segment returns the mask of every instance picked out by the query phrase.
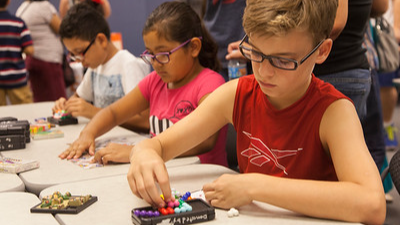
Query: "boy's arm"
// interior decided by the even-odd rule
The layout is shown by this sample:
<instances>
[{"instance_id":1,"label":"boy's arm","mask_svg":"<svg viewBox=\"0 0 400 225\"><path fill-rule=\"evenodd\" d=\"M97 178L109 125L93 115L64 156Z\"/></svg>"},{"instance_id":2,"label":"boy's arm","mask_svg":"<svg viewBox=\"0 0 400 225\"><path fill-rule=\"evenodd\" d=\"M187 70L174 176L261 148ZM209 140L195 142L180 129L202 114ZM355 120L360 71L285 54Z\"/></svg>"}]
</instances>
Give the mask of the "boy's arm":
<instances>
[{"instance_id":1,"label":"boy's arm","mask_svg":"<svg viewBox=\"0 0 400 225\"><path fill-rule=\"evenodd\" d=\"M199 144L210 136L214 134L225 125L232 121L232 115L237 83L237 79L224 84L218 88L207 97L203 103L190 114L154 138L142 141L133 148L130 158L131 165L128 174L128 179L132 192L136 195L157 206L165 204L163 200L161 199L157 189L156 182L160 185L161 190L167 200L169 200L171 196L169 181L164 162L181 154Z\"/></svg>"},{"instance_id":2,"label":"boy's arm","mask_svg":"<svg viewBox=\"0 0 400 225\"><path fill-rule=\"evenodd\" d=\"M218 139L219 133L220 132L217 132L198 145L178 156L182 157L198 155L206 153L212 150L214 147ZM203 96L199 102L199 106L209 95L210 94L207 94Z\"/></svg>"},{"instance_id":3,"label":"boy's arm","mask_svg":"<svg viewBox=\"0 0 400 225\"><path fill-rule=\"evenodd\" d=\"M254 200L264 202L314 217L365 223L370 224L382 224L385 219L386 204L379 173L365 143L361 126L353 105L347 100L338 100L327 109L322 119L320 127L320 136L322 144L331 156L339 181L320 181L282 178L259 174L223 175L211 184L207 184L203 188L207 200L211 200L211 205L224 208L235 207L247 204ZM239 197L228 193L242 193ZM241 186L245 181L246 187Z\"/></svg>"}]
</instances>

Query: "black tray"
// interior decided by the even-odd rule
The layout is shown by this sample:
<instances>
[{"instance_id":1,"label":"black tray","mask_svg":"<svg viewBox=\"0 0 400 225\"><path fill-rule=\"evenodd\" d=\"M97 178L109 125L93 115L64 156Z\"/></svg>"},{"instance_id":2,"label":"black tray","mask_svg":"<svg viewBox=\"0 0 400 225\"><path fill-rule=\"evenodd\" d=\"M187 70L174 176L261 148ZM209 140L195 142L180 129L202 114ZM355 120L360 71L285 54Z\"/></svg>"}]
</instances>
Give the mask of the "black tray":
<instances>
[{"instance_id":1,"label":"black tray","mask_svg":"<svg viewBox=\"0 0 400 225\"><path fill-rule=\"evenodd\" d=\"M215 209L203 200L201 199L195 199L186 201L192 207L192 211L188 212L185 212L177 214L161 215L157 217L137 217L134 213L135 210L154 210L153 207L148 207L136 208L131 211L132 219L133 224L138 225L154 225L162 222L167 219L169 225L170 224L178 225L185 224L190 224L209 221L215 219Z\"/></svg>"},{"instance_id":2,"label":"black tray","mask_svg":"<svg viewBox=\"0 0 400 225\"><path fill-rule=\"evenodd\" d=\"M78 124L78 119L74 117L58 118L60 119L55 118L51 116L47 118L48 122L59 125L60 126L72 124Z\"/></svg>"},{"instance_id":3,"label":"black tray","mask_svg":"<svg viewBox=\"0 0 400 225\"><path fill-rule=\"evenodd\" d=\"M36 205L30 209L31 213L45 213L58 214L56 213L65 214L77 214L91 205L99 199L95 196L91 196L91 199L86 202L82 205L77 207L71 207L67 206L66 208L60 209L50 209L40 208L40 205L43 203L40 203ZM70 196L73 197L81 197L79 196Z\"/></svg>"}]
</instances>

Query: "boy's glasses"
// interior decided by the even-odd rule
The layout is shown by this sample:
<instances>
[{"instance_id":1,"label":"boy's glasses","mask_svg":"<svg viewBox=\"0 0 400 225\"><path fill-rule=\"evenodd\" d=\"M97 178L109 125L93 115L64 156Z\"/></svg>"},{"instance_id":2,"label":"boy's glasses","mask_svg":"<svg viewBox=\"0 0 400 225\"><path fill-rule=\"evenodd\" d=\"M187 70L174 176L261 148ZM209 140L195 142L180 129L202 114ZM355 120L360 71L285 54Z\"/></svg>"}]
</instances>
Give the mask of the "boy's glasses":
<instances>
[{"instance_id":1,"label":"boy's glasses","mask_svg":"<svg viewBox=\"0 0 400 225\"><path fill-rule=\"evenodd\" d=\"M191 37L190 39L189 39L170 51L168 52L160 52L153 55L148 53L148 50L145 51L140 55L143 60L148 64L153 64L154 60L161 64L165 64L169 63L170 59L170 55L174 52L178 50L189 43L192 39ZM200 39L202 39L202 37L197 37Z\"/></svg>"},{"instance_id":2,"label":"boy's glasses","mask_svg":"<svg viewBox=\"0 0 400 225\"><path fill-rule=\"evenodd\" d=\"M97 37L96 35L96 37L92 39L92 40L89 44L80 54L76 55L75 55L71 53L70 54L70 58L74 61L83 61L84 57L84 56L86 53L88 51L95 41Z\"/></svg>"},{"instance_id":3,"label":"boy's glasses","mask_svg":"<svg viewBox=\"0 0 400 225\"><path fill-rule=\"evenodd\" d=\"M242 40L239 45L239 48L241 52L244 57L250 60L258 63L262 63L265 59L267 59L271 65L277 68L285 70L296 70L298 66L305 62L319 47L325 40L323 40L317 44L317 46L313 49L304 58L299 61L292 59L282 57L267 55L255 50L253 50L252 46L247 42L244 41L248 39L247 33Z\"/></svg>"}]
</instances>

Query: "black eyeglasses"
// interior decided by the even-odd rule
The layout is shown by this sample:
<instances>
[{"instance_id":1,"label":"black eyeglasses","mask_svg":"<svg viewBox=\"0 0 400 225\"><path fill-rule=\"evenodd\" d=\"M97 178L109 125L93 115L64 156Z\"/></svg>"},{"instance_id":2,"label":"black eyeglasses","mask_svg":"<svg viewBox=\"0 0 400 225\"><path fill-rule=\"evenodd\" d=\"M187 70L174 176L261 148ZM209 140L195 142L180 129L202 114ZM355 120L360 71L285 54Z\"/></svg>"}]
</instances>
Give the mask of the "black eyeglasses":
<instances>
[{"instance_id":1,"label":"black eyeglasses","mask_svg":"<svg viewBox=\"0 0 400 225\"><path fill-rule=\"evenodd\" d=\"M170 51L168 52L160 52L153 55L148 53L148 50L145 51L140 55L143 60L148 64L153 64L154 60L155 60L161 64L167 64L170 60L170 55L181 48L189 43L193 38L191 38L189 39ZM200 39L202 39L202 37L197 37Z\"/></svg>"},{"instance_id":2,"label":"black eyeglasses","mask_svg":"<svg viewBox=\"0 0 400 225\"><path fill-rule=\"evenodd\" d=\"M83 61L84 57L84 56L86 53L88 51L95 41L97 37L97 35L96 35L85 49L79 54L77 55L73 55L75 54L70 53L70 58L75 61Z\"/></svg>"},{"instance_id":3,"label":"black eyeglasses","mask_svg":"<svg viewBox=\"0 0 400 225\"><path fill-rule=\"evenodd\" d=\"M296 70L298 66L305 62L319 47L325 40L323 40L317 44L317 46L308 53L304 58L299 61L292 59L276 56L266 55L258 51L254 50L253 49L251 45L247 42L244 41L248 38L247 33L243 38L239 45L239 48L241 52L244 57L250 60L258 63L262 63L265 59L267 59L271 65L277 68L285 70Z\"/></svg>"}]
</instances>

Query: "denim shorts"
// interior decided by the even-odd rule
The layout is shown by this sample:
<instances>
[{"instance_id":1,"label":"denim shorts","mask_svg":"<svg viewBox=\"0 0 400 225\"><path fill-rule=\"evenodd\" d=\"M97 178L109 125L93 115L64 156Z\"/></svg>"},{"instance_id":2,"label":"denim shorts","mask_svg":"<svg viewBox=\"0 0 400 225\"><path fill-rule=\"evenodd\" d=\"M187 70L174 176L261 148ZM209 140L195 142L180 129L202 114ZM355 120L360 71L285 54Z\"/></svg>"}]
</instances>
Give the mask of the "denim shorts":
<instances>
[{"instance_id":1,"label":"denim shorts","mask_svg":"<svg viewBox=\"0 0 400 225\"><path fill-rule=\"evenodd\" d=\"M363 119L366 115L367 111L366 104L367 98L371 88L371 71L367 69L354 69L337 73L320 76L318 78L333 85L334 87L352 100L355 106L357 112L360 119Z\"/></svg>"},{"instance_id":2,"label":"denim shorts","mask_svg":"<svg viewBox=\"0 0 400 225\"><path fill-rule=\"evenodd\" d=\"M393 83L393 79L398 78L399 78L400 69L397 70L393 72L385 73L378 73L379 77L379 83L380 87L394 87L395 85Z\"/></svg>"}]
</instances>

